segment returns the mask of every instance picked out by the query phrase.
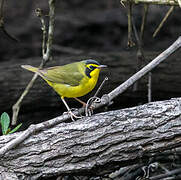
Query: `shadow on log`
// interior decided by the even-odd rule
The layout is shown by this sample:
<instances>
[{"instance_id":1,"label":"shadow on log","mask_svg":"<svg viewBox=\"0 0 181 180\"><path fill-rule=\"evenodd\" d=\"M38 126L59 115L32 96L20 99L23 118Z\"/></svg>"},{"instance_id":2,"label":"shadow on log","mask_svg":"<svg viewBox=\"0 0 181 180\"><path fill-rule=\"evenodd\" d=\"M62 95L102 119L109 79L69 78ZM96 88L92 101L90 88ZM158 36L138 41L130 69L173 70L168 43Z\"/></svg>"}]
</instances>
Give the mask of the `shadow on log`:
<instances>
[{"instance_id":1,"label":"shadow on log","mask_svg":"<svg viewBox=\"0 0 181 180\"><path fill-rule=\"evenodd\" d=\"M94 170L98 168L105 170L107 165L118 163L120 167L132 164L137 164L139 159L157 156L162 152L181 146L181 133L180 129L181 123L181 98L176 98L171 100L149 103L144 105L126 109L107 112L93 115L71 123L62 123L34 134L19 145L5 154L0 160L0 173L14 173L24 179L31 176L31 179L36 179L40 177L45 177L58 175L64 173L89 173L98 174L101 172ZM19 136L21 132L14 134L0 137L0 149L9 142Z\"/></svg>"}]
</instances>

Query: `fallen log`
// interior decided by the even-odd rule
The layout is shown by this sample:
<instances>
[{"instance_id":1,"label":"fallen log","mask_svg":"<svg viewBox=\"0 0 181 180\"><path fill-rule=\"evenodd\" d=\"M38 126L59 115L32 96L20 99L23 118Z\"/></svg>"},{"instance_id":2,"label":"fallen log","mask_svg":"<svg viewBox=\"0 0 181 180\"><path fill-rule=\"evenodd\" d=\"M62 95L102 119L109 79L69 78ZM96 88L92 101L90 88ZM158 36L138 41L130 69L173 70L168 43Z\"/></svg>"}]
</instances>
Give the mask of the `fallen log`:
<instances>
[{"instance_id":1,"label":"fallen log","mask_svg":"<svg viewBox=\"0 0 181 180\"><path fill-rule=\"evenodd\" d=\"M175 98L170 100L149 103L144 105L126 109L107 112L93 115L71 123L62 123L35 133L13 149L9 151L0 158L0 173L14 173L24 179L28 177L32 179L36 179L40 177L44 177L53 176L65 173L90 173L99 174L95 170L95 168L103 169L115 163L119 163L120 167L129 164L137 164L138 160L147 157L158 156L160 152L162 152L181 146L181 133L180 129L181 123L180 119L181 115L181 98ZM0 149L8 143L22 134L22 132L0 137Z\"/></svg>"}]
</instances>

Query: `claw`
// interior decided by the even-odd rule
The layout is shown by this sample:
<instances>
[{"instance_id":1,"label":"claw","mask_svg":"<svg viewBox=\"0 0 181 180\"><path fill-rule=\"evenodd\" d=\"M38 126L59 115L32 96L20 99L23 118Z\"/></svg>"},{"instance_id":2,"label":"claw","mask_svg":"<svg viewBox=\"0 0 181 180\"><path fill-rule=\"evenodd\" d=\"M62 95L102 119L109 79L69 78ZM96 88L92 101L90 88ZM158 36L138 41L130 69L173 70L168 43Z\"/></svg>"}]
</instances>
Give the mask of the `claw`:
<instances>
[{"instance_id":1,"label":"claw","mask_svg":"<svg viewBox=\"0 0 181 180\"><path fill-rule=\"evenodd\" d=\"M70 116L72 121L75 121L75 119L79 119L83 117L82 116L78 116L73 113L72 111L76 111L77 110L78 112L78 109L72 108L74 109L70 109L68 105L62 96L61 98L66 107L68 111L65 113L68 113Z\"/></svg>"},{"instance_id":2,"label":"claw","mask_svg":"<svg viewBox=\"0 0 181 180\"><path fill-rule=\"evenodd\" d=\"M77 110L73 108L71 109L66 112L63 113L65 114L69 114L71 118L72 121L75 121L77 119L81 119L83 116L82 115L80 116L75 115L72 111L73 111Z\"/></svg>"},{"instance_id":3,"label":"claw","mask_svg":"<svg viewBox=\"0 0 181 180\"><path fill-rule=\"evenodd\" d=\"M75 121L75 119L81 119L83 117L81 116L77 116L70 110L67 112L70 116L72 121Z\"/></svg>"}]
</instances>

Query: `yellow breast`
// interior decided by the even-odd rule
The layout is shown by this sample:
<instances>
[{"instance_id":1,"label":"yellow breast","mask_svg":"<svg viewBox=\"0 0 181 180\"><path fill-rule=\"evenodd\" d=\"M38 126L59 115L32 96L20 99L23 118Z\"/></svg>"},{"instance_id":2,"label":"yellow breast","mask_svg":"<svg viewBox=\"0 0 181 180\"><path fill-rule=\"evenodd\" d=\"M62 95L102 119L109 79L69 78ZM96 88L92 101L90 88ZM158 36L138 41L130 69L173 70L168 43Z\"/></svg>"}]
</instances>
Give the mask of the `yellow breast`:
<instances>
[{"instance_id":1,"label":"yellow breast","mask_svg":"<svg viewBox=\"0 0 181 180\"><path fill-rule=\"evenodd\" d=\"M91 78L90 78L86 76L83 78L78 86L72 86L64 84L53 83L47 80L46 80L49 85L52 86L55 91L61 96L69 98L80 97L85 95L91 91L92 91L96 84L99 76L100 69L96 69L90 74L91 76Z\"/></svg>"}]
</instances>

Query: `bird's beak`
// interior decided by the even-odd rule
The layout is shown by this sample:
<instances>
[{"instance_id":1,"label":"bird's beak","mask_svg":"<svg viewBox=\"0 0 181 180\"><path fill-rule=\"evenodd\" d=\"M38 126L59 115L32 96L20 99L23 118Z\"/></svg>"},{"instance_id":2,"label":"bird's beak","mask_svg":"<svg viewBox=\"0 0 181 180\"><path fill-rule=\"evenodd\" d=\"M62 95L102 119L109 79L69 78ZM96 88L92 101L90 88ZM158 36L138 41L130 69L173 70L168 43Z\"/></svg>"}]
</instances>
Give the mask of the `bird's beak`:
<instances>
[{"instance_id":1,"label":"bird's beak","mask_svg":"<svg viewBox=\"0 0 181 180\"><path fill-rule=\"evenodd\" d=\"M97 68L99 69L104 68L108 67L106 66L108 65L99 65Z\"/></svg>"}]
</instances>

